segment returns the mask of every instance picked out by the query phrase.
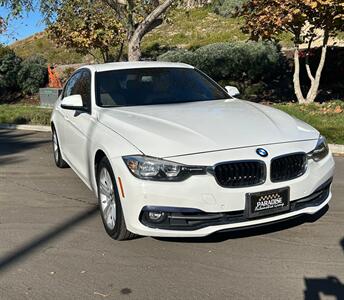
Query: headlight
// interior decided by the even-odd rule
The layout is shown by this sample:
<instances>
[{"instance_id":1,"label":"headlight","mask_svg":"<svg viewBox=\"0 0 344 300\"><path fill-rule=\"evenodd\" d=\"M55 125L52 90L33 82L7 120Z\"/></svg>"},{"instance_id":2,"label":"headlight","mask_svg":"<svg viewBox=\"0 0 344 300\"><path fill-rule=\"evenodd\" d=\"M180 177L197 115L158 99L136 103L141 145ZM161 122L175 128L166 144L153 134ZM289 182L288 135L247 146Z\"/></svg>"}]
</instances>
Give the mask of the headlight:
<instances>
[{"instance_id":1,"label":"headlight","mask_svg":"<svg viewBox=\"0 0 344 300\"><path fill-rule=\"evenodd\" d=\"M149 180L162 181L182 181L193 175L203 175L207 173L206 167L200 166L190 166L179 164L174 162L168 161L161 159L144 156L136 155L138 156L124 156L123 159L128 168L133 175L141 179Z\"/></svg>"},{"instance_id":2,"label":"headlight","mask_svg":"<svg viewBox=\"0 0 344 300\"><path fill-rule=\"evenodd\" d=\"M319 161L325 157L326 157L329 152L329 149L326 140L326 138L322 136L320 136L317 143L316 147L312 152L308 153L308 157L312 159L317 162L318 161Z\"/></svg>"}]
</instances>

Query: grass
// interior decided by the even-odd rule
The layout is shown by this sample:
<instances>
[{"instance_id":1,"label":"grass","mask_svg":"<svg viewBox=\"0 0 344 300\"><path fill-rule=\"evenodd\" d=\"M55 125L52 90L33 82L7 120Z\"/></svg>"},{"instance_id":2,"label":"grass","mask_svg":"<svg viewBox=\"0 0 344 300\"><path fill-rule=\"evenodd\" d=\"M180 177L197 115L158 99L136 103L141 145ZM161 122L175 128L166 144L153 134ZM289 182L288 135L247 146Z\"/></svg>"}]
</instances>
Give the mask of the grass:
<instances>
[{"instance_id":1,"label":"grass","mask_svg":"<svg viewBox=\"0 0 344 300\"><path fill-rule=\"evenodd\" d=\"M168 17L169 22L167 22L160 26L145 37L143 41L143 48L146 48L155 43L172 47L189 48L197 47L217 42L238 41L247 40L248 36L242 33L240 28L242 24L241 19L235 18L225 18L215 14L209 7L206 7L189 10L189 11L178 9L171 11Z\"/></svg>"},{"instance_id":2,"label":"grass","mask_svg":"<svg viewBox=\"0 0 344 300\"><path fill-rule=\"evenodd\" d=\"M189 49L219 42L226 42L245 41L249 39L249 35L243 33L241 30L243 23L243 18L235 18L223 17L214 13L212 7L208 6L209 7L197 8L190 10L176 9L171 11L168 16L168 21L154 30L145 37L142 44L143 49L148 48L156 43L165 46L183 48ZM285 33L279 36L282 46L287 47L293 46L290 35Z\"/></svg>"},{"instance_id":3,"label":"grass","mask_svg":"<svg viewBox=\"0 0 344 300\"><path fill-rule=\"evenodd\" d=\"M279 104L273 104L274 107L282 110L308 123L319 130L327 139L329 143L344 144L344 101L332 101L322 104L315 103L307 105L302 105L293 103ZM0 107L0 123L22 124L43 125L49 125L50 121L51 109L40 108L32 105L14 104L2 104Z\"/></svg>"},{"instance_id":4,"label":"grass","mask_svg":"<svg viewBox=\"0 0 344 300\"><path fill-rule=\"evenodd\" d=\"M36 106L17 104L0 104L0 123L20 124L41 125L49 125L50 123L51 109L41 108Z\"/></svg>"},{"instance_id":5,"label":"grass","mask_svg":"<svg viewBox=\"0 0 344 300\"><path fill-rule=\"evenodd\" d=\"M294 104L290 103L284 104L274 104L273 106L284 111L309 124L318 129L320 133L326 137L329 143L340 144L344 144L344 101L332 101L321 104L315 103L307 105Z\"/></svg>"},{"instance_id":6,"label":"grass","mask_svg":"<svg viewBox=\"0 0 344 300\"><path fill-rule=\"evenodd\" d=\"M340 40L344 40L344 32L342 31L340 31L338 32L336 37Z\"/></svg>"}]
</instances>

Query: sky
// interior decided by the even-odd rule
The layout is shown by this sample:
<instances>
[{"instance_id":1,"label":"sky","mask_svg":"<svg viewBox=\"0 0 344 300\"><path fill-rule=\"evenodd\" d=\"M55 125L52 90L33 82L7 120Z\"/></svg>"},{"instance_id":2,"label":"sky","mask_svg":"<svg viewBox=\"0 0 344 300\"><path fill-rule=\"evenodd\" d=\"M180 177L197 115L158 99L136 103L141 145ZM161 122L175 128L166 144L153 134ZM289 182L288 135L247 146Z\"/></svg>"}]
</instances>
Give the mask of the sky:
<instances>
[{"instance_id":1,"label":"sky","mask_svg":"<svg viewBox=\"0 0 344 300\"><path fill-rule=\"evenodd\" d=\"M0 35L0 43L8 45L16 41L32 35L35 33L43 31L46 25L42 21L42 16L38 9L34 11L29 13L24 13L24 15L20 18L15 19L10 21L7 32ZM5 17L8 13L6 9L0 6L0 16Z\"/></svg>"}]
</instances>

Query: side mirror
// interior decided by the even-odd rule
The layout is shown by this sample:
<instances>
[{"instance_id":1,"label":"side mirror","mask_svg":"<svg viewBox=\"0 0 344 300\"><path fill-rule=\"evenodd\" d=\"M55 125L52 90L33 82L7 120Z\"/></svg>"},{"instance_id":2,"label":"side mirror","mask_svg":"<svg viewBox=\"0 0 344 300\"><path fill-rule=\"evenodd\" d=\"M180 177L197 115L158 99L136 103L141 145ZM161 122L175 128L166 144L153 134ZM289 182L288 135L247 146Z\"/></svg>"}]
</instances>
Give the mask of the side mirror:
<instances>
[{"instance_id":1,"label":"side mirror","mask_svg":"<svg viewBox=\"0 0 344 300\"><path fill-rule=\"evenodd\" d=\"M228 94L232 97L234 97L240 95L240 93L237 87L231 86L225 86L225 88Z\"/></svg>"},{"instance_id":2,"label":"side mirror","mask_svg":"<svg viewBox=\"0 0 344 300\"><path fill-rule=\"evenodd\" d=\"M70 96L63 98L61 104L61 108L69 110L84 110L84 108L82 99L81 95L74 95Z\"/></svg>"}]
</instances>

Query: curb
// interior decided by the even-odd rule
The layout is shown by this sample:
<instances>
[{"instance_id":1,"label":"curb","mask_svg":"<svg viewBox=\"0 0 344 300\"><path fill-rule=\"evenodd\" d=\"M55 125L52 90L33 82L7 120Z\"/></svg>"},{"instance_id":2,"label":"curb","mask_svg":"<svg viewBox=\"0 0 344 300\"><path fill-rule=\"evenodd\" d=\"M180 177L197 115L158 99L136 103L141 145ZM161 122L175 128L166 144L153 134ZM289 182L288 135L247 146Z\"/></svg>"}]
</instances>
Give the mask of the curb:
<instances>
[{"instance_id":1,"label":"curb","mask_svg":"<svg viewBox=\"0 0 344 300\"><path fill-rule=\"evenodd\" d=\"M26 125L6 124L0 124L0 129L5 129L24 130L34 131L47 132L51 132L51 128L50 126L32 125ZM334 155L344 155L344 145L334 144L329 144L329 147L331 151Z\"/></svg>"},{"instance_id":2,"label":"curb","mask_svg":"<svg viewBox=\"0 0 344 300\"><path fill-rule=\"evenodd\" d=\"M344 155L344 145L333 144L329 144L329 147L331 151L334 155Z\"/></svg>"},{"instance_id":3,"label":"curb","mask_svg":"<svg viewBox=\"0 0 344 300\"><path fill-rule=\"evenodd\" d=\"M21 130L37 131L44 132L51 132L51 130L50 126L34 125L26 125L8 124L0 124L0 129L4 129Z\"/></svg>"}]
</instances>

